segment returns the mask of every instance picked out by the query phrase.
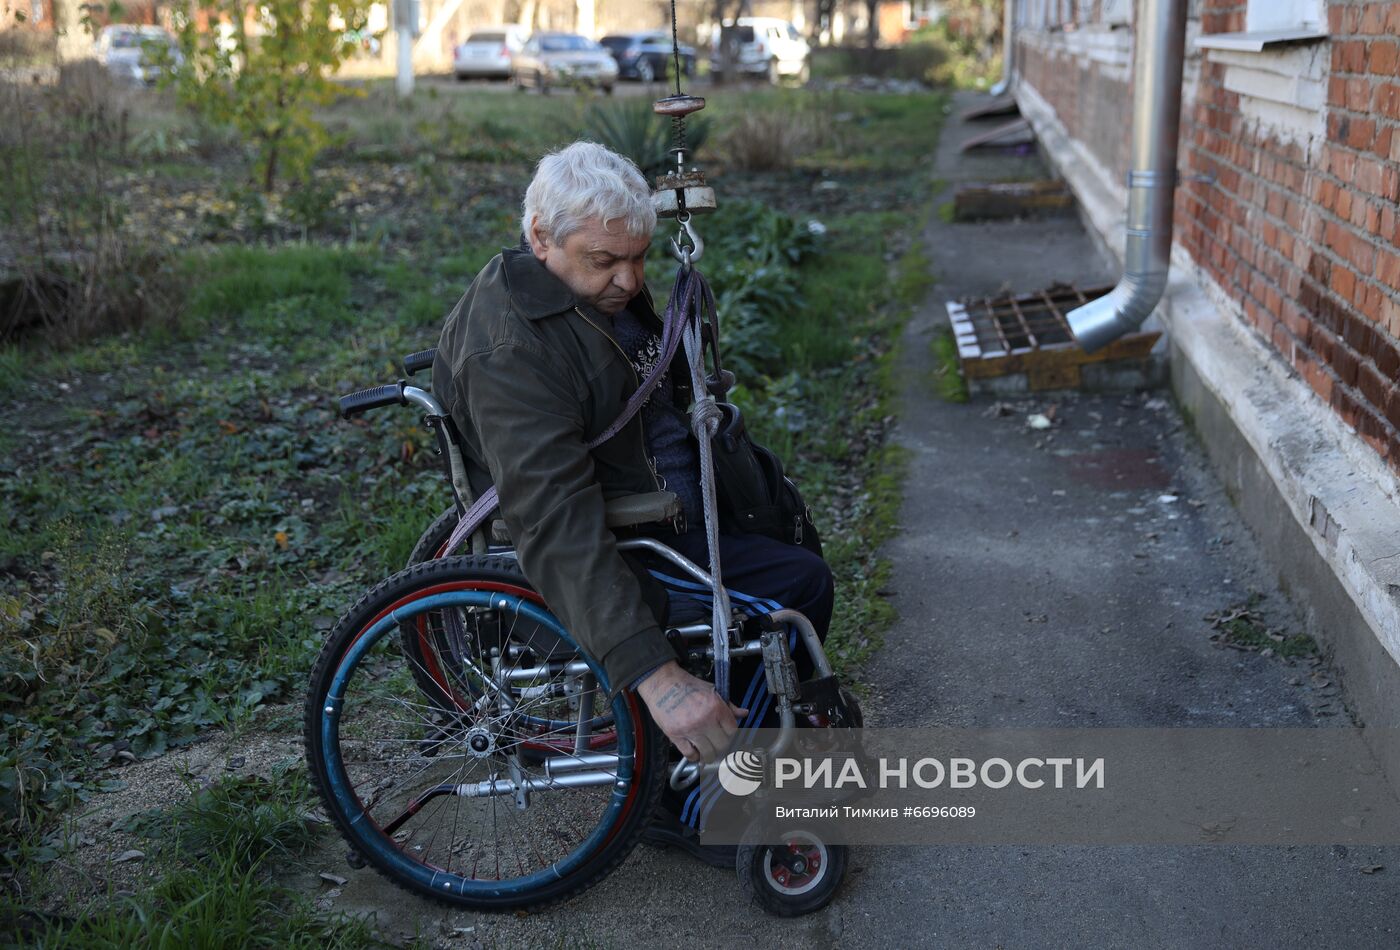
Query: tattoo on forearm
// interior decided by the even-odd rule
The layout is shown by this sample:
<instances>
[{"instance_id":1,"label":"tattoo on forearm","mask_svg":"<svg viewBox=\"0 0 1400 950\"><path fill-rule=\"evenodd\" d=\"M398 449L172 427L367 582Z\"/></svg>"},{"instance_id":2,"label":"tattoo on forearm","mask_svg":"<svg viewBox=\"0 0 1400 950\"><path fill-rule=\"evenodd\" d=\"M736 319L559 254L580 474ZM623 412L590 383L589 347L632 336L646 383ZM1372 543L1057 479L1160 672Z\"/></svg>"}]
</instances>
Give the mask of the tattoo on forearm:
<instances>
[{"instance_id":1,"label":"tattoo on forearm","mask_svg":"<svg viewBox=\"0 0 1400 950\"><path fill-rule=\"evenodd\" d=\"M678 684L673 686L660 696L657 701L658 707L663 711L668 712L673 711L688 699L690 695L699 692L695 687L685 684Z\"/></svg>"}]
</instances>

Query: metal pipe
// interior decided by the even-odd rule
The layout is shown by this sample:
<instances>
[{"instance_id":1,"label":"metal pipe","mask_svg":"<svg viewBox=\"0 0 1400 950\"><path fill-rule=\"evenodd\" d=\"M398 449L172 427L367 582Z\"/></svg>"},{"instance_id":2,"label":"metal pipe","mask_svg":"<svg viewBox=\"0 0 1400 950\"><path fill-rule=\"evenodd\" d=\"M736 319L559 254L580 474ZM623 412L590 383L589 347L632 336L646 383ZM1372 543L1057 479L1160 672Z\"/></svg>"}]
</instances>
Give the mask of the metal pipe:
<instances>
[{"instance_id":1,"label":"metal pipe","mask_svg":"<svg viewBox=\"0 0 1400 950\"><path fill-rule=\"evenodd\" d=\"M1188 0L1142 0L1136 12L1132 145L1132 163L1129 171L1124 274L1117 286L1108 294L1070 312L1066 317L1077 341L1089 353L1140 327L1158 303L1167 284L1171 247Z\"/></svg>"},{"instance_id":2,"label":"metal pipe","mask_svg":"<svg viewBox=\"0 0 1400 950\"><path fill-rule=\"evenodd\" d=\"M1014 47L1015 0L1004 0L1003 19L1003 64L1002 77L988 92L993 96L1000 96L1010 90L1013 82Z\"/></svg>"},{"instance_id":3,"label":"metal pipe","mask_svg":"<svg viewBox=\"0 0 1400 950\"><path fill-rule=\"evenodd\" d=\"M496 796L509 796L527 790L532 792L607 785L617 782L617 776L611 772L595 771L571 771L564 774L550 777L523 776L520 780L502 778L495 776L481 782L442 786L434 791L439 792L445 789L459 796L471 798L480 798Z\"/></svg>"}]
</instances>

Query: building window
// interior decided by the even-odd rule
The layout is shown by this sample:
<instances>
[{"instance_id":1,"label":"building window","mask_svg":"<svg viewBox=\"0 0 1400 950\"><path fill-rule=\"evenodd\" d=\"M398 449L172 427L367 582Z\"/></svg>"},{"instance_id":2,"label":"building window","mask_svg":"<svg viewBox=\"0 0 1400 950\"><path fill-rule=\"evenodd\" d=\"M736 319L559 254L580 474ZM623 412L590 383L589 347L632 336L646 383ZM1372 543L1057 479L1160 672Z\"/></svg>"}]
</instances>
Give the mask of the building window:
<instances>
[{"instance_id":1,"label":"building window","mask_svg":"<svg viewBox=\"0 0 1400 950\"><path fill-rule=\"evenodd\" d=\"M1323 24L1323 0L1248 0L1246 15L1246 31L1251 32L1260 32L1302 29L1319 29Z\"/></svg>"}]
</instances>

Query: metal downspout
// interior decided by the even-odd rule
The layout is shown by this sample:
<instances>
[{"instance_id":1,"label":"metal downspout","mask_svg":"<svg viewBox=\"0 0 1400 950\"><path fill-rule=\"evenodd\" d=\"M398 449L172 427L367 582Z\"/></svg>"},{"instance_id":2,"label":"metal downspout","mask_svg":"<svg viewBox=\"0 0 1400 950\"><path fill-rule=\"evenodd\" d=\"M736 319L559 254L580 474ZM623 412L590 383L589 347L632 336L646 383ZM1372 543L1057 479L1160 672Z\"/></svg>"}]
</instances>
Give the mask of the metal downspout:
<instances>
[{"instance_id":1,"label":"metal downspout","mask_svg":"<svg viewBox=\"0 0 1400 950\"><path fill-rule=\"evenodd\" d=\"M1003 66L1002 77L988 92L993 96L1000 96L1010 90L1013 79L1014 43L1015 0L1004 0L1003 35Z\"/></svg>"},{"instance_id":2,"label":"metal downspout","mask_svg":"<svg viewBox=\"0 0 1400 950\"><path fill-rule=\"evenodd\" d=\"M1138 6L1136 23L1131 168L1129 172L1124 273L1118 285L1108 294L1070 312L1067 316L1072 332L1085 351L1093 352L1140 326L1155 308L1166 287L1172 242L1173 212L1188 0L1145 0Z\"/></svg>"}]
</instances>

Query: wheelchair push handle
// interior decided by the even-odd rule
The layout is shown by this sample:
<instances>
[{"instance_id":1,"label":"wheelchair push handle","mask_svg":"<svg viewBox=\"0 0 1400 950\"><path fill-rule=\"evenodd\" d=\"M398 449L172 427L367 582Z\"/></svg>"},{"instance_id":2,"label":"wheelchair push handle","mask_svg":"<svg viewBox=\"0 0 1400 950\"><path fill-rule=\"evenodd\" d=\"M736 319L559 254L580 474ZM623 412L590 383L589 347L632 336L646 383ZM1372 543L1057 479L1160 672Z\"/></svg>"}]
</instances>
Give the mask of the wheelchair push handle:
<instances>
[{"instance_id":1,"label":"wheelchair push handle","mask_svg":"<svg viewBox=\"0 0 1400 950\"><path fill-rule=\"evenodd\" d=\"M404 395L405 383L401 381L394 384L383 385L345 395L339 398L339 406L341 417L348 419L355 415L377 408L390 405L407 404Z\"/></svg>"},{"instance_id":2,"label":"wheelchair push handle","mask_svg":"<svg viewBox=\"0 0 1400 950\"><path fill-rule=\"evenodd\" d=\"M402 366L406 375L411 376L425 369L431 369L437 353L436 347L411 353L403 357Z\"/></svg>"}]
</instances>

